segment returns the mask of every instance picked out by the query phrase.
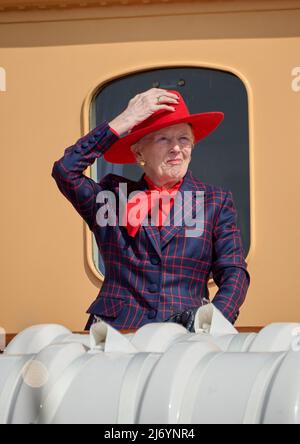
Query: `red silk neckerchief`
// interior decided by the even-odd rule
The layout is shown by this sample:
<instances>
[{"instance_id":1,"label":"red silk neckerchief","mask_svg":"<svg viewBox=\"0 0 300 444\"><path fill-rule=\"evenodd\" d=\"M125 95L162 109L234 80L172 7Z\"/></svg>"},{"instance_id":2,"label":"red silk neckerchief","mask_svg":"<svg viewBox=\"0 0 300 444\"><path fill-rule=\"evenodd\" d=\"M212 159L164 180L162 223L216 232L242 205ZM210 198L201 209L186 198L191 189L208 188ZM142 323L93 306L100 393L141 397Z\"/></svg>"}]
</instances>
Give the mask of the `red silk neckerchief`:
<instances>
[{"instance_id":1,"label":"red silk neckerchief","mask_svg":"<svg viewBox=\"0 0 300 444\"><path fill-rule=\"evenodd\" d=\"M147 214L151 213L152 207L157 207L157 201L161 195L159 203L159 208L156 214L155 226L161 227L168 216L170 211L174 204L175 196L183 181L183 179L176 183L172 188L158 187L153 183L149 177L145 175L144 178L148 185L148 189L137 194L130 200L127 203L125 211L125 225L130 236L134 238ZM129 212L133 212L136 216L133 226L128 219ZM166 205L162 197L167 194L175 193L169 201L167 199ZM138 211L133 210L135 206L138 206ZM152 191L156 191L160 193L152 193Z\"/></svg>"}]
</instances>

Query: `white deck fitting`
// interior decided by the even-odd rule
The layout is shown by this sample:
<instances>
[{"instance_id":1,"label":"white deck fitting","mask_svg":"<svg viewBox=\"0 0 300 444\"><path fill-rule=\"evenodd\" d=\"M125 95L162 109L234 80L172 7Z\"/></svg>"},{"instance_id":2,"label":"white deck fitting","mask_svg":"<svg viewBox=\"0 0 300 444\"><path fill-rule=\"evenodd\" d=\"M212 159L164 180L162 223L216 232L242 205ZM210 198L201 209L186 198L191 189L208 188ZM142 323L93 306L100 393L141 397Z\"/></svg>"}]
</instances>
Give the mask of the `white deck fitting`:
<instances>
[{"instance_id":1,"label":"white deck fitting","mask_svg":"<svg viewBox=\"0 0 300 444\"><path fill-rule=\"evenodd\" d=\"M101 424L215 424L223 423L246 424L267 424L271 423L300 424L299 402L300 396L300 324L271 324L258 333L239 334L212 305L201 308L197 315L196 333L190 333L180 325L173 323L159 323L147 324L134 333L122 334L103 322L93 325L89 335L75 335L61 325L39 325L28 328L15 337L0 357L0 424L70 424L74 423Z\"/></svg>"}]
</instances>

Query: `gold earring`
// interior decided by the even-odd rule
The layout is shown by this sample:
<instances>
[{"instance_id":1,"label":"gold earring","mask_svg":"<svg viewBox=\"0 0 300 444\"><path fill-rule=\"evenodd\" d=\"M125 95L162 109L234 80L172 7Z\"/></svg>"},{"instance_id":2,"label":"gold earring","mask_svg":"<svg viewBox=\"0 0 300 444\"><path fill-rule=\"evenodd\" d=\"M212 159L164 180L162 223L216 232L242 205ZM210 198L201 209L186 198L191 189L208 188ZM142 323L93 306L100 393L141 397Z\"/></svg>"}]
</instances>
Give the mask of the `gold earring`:
<instances>
[{"instance_id":1,"label":"gold earring","mask_svg":"<svg viewBox=\"0 0 300 444\"><path fill-rule=\"evenodd\" d=\"M143 166L145 166L145 161L140 161L140 165Z\"/></svg>"}]
</instances>

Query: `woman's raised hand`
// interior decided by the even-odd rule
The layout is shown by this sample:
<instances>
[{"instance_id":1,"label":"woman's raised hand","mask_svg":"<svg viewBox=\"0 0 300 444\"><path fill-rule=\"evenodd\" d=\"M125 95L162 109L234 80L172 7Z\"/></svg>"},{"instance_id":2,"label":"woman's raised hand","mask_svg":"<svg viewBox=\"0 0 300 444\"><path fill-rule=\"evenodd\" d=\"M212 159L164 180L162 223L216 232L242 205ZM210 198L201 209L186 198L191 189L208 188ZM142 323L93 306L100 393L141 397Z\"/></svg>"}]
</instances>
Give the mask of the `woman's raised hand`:
<instances>
[{"instance_id":1,"label":"woman's raised hand","mask_svg":"<svg viewBox=\"0 0 300 444\"><path fill-rule=\"evenodd\" d=\"M119 115L109 123L109 126L120 134L120 135L126 132L130 132L132 128L145 120L157 111L162 109L170 111L174 111L175 109L172 104L178 104L178 96L175 94L159 88L153 88L136 95L130 100L126 109Z\"/></svg>"}]
</instances>

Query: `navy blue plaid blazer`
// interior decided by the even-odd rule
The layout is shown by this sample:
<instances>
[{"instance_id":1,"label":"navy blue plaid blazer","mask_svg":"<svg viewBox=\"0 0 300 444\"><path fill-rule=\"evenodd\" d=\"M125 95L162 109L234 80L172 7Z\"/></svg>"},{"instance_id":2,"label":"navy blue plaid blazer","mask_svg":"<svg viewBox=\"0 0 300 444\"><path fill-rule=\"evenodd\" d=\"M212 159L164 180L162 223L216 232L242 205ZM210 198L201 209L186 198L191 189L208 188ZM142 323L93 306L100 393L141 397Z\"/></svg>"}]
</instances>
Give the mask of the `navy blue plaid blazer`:
<instances>
[{"instance_id":1,"label":"navy blue plaid blazer","mask_svg":"<svg viewBox=\"0 0 300 444\"><path fill-rule=\"evenodd\" d=\"M208 281L211 274L219 289L212 302L230 322L234 323L238 316L239 310L245 299L250 280L240 235L240 231L237 227L237 215L231 191L207 184L196 178L188 170L179 191L204 191L204 231L199 237L186 237L186 225L178 226L174 225L174 205L170 214L170 226L164 226L160 229L155 226L141 226L135 238L129 236L125 227L120 225L101 227L97 224L96 215L102 204L96 202L96 195L103 190L111 190L118 198L120 182L127 183L128 195L134 191L146 190L148 186L143 174L138 182L113 174L108 174L98 183L83 174L86 168L105 153L119 137L110 128L108 122L104 121L93 130L66 149L62 158L53 163L52 175L60 190L86 222L94 235L105 265L105 279L96 299L88 309L90 316L86 329L90 327L92 316L96 315L117 329L136 329L149 322L162 322L175 313L191 308L199 307L209 298ZM192 207L196 204L192 193Z\"/></svg>"}]
</instances>

